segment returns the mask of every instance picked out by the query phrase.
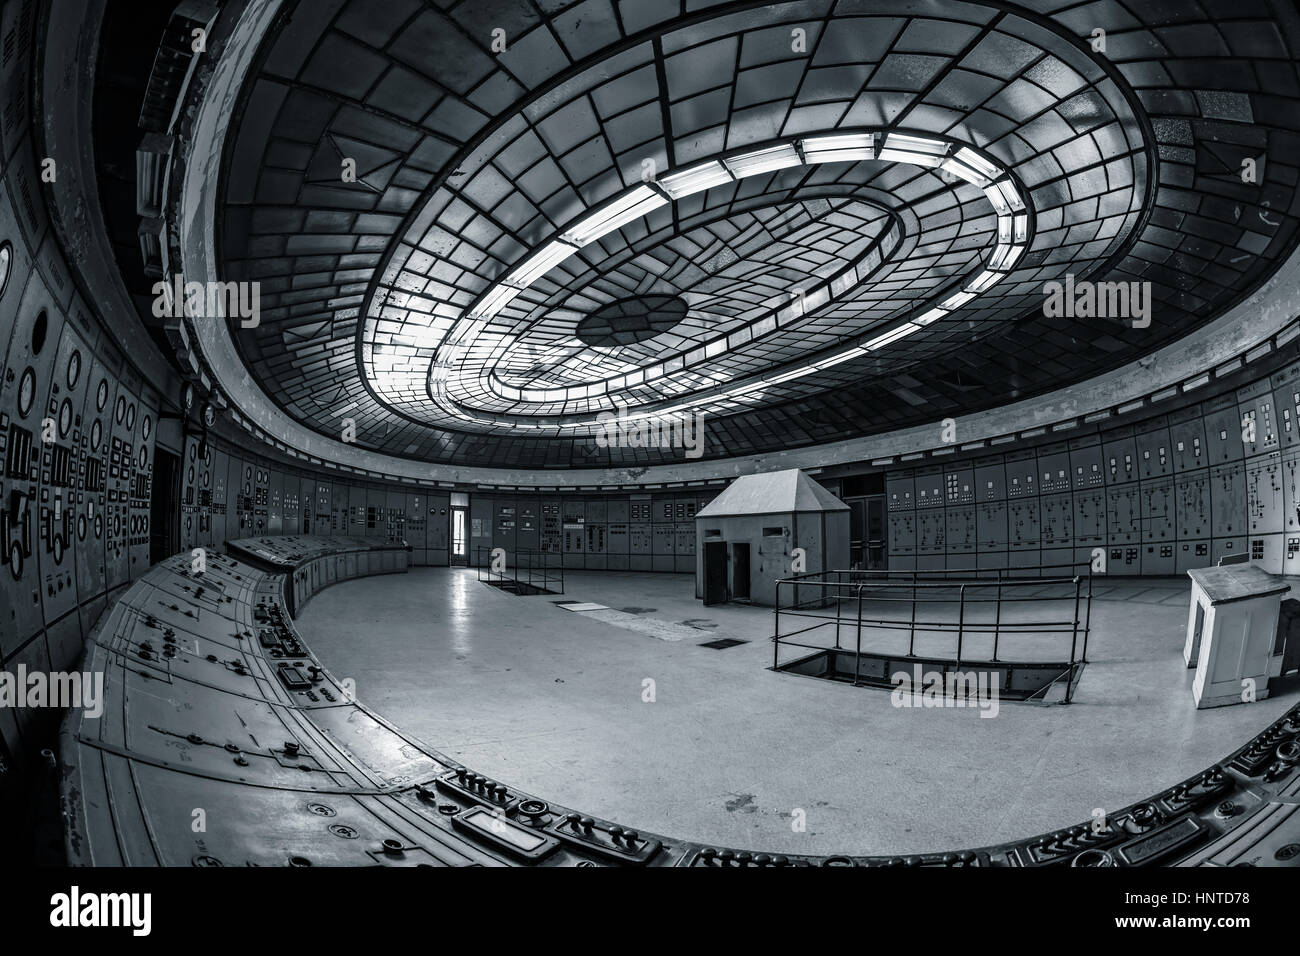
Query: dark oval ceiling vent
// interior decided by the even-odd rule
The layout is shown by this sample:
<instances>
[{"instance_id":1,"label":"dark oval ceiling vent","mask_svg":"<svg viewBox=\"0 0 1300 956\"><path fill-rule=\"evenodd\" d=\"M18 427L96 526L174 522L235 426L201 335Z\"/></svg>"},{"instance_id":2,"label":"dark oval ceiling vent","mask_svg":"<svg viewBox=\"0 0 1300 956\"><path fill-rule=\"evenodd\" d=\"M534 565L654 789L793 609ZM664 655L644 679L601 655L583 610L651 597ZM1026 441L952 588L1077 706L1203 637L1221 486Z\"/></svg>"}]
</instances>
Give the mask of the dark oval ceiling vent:
<instances>
[{"instance_id":1,"label":"dark oval ceiling vent","mask_svg":"<svg viewBox=\"0 0 1300 956\"><path fill-rule=\"evenodd\" d=\"M607 304L581 321L575 331L575 336L585 344L600 347L611 347L631 345L654 337L675 328L685 317L689 308L686 301L675 295L654 294L629 297Z\"/></svg>"}]
</instances>

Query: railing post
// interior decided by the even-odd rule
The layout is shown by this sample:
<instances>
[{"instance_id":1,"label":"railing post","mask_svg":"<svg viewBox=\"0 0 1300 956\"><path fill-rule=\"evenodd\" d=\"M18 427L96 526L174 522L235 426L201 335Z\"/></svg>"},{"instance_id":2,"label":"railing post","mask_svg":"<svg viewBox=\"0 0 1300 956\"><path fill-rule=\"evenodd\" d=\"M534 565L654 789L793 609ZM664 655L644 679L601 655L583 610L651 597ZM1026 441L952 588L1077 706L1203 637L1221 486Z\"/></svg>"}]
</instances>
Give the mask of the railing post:
<instances>
[{"instance_id":1,"label":"railing post","mask_svg":"<svg viewBox=\"0 0 1300 956\"><path fill-rule=\"evenodd\" d=\"M837 581L836 588L836 598L835 600L837 613L836 622L836 628L835 649L840 649L841 645L840 630L841 624L842 604L842 600L840 592L841 584Z\"/></svg>"},{"instance_id":2,"label":"railing post","mask_svg":"<svg viewBox=\"0 0 1300 956\"><path fill-rule=\"evenodd\" d=\"M1067 674L1067 688L1064 702L1067 704L1071 702L1075 660L1078 632L1079 617L1080 583L1079 577L1076 575L1074 579L1075 589L1075 594L1071 649Z\"/></svg>"},{"instance_id":3,"label":"railing post","mask_svg":"<svg viewBox=\"0 0 1300 956\"><path fill-rule=\"evenodd\" d=\"M775 616L774 635L774 647L773 670L777 669L779 662L780 613L781 607L781 587L782 581L778 580L776 591L776 604L774 612Z\"/></svg>"},{"instance_id":4,"label":"railing post","mask_svg":"<svg viewBox=\"0 0 1300 956\"><path fill-rule=\"evenodd\" d=\"M995 617L994 636L992 656L991 660L996 662L998 651L1000 635L1001 602L1002 598L1002 568L997 569L997 594L995 604Z\"/></svg>"},{"instance_id":5,"label":"railing post","mask_svg":"<svg viewBox=\"0 0 1300 956\"><path fill-rule=\"evenodd\" d=\"M914 571L912 577L910 618L909 625L909 649L908 653L909 657L914 656L915 626L916 620L917 584L916 571Z\"/></svg>"},{"instance_id":6,"label":"railing post","mask_svg":"<svg viewBox=\"0 0 1300 956\"><path fill-rule=\"evenodd\" d=\"M1087 664L1087 653L1088 641L1090 633L1090 623L1092 592L1092 577L1091 568L1089 568L1088 577L1088 585L1087 600L1085 612L1085 619L1083 643L1080 661Z\"/></svg>"},{"instance_id":7,"label":"railing post","mask_svg":"<svg viewBox=\"0 0 1300 956\"><path fill-rule=\"evenodd\" d=\"M964 601L966 585L962 584L959 589L959 610L958 635L956 659L956 670L960 671L960 667L963 647L964 629Z\"/></svg>"},{"instance_id":8,"label":"railing post","mask_svg":"<svg viewBox=\"0 0 1300 956\"><path fill-rule=\"evenodd\" d=\"M859 584L857 587L857 629L856 642L855 665L853 686L857 687L861 686L860 678L861 656L862 612L862 592L865 585Z\"/></svg>"}]
</instances>

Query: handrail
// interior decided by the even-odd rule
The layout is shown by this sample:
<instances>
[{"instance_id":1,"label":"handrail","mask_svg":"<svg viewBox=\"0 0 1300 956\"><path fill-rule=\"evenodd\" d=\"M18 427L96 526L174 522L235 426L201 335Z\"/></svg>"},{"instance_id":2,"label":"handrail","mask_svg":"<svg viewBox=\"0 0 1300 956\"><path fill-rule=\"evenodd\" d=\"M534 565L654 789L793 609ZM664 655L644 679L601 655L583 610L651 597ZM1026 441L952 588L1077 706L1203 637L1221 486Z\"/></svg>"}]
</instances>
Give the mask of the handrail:
<instances>
[{"instance_id":1,"label":"handrail","mask_svg":"<svg viewBox=\"0 0 1300 956\"><path fill-rule=\"evenodd\" d=\"M840 652L842 627L849 622L854 628L854 647L860 667L865 639L869 644L873 632L908 632L906 659L923 659L917 655L917 632L933 636L952 635L948 654L927 649L924 660L949 660L959 670L963 664L1002 665L1003 635L1051 641L1069 636L1066 703L1071 701L1079 664L1085 663L1092 599L1092 574L1051 577L1008 577L995 568L996 576L972 579L969 575L941 580L925 580L926 572L910 571L891 577L888 571L832 570L799 574L777 580L774 612L773 669L782 669L781 647ZM1046 602L1064 605L1060 614L1047 612L1010 619L1003 606L1030 606ZM992 635L992 652L986 658L966 644L968 636ZM1068 654L1062 643L1059 652L1030 656L1046 664L1061 664ZM814 632L834 624L834 640L817 638ZM785 633L791 618L803 618L809 622ZM888 608L906 603L908 613L894 617ZM860 670L854 670L853 684L860 687ZM848 613L856 615L846 622L846 602L852 602ZM1034 663L1015 658L1017 667ZM948 605L955 605L955 612L941 613ZM931 613L922 613L923 603Z\"/></svg>"},{"instance_id":2,"label":"handrail","mask_svg":"<svg viewBox=\"0 0 1300 956\"><path fill-rule=\"evenodd\" d=\"M514 560L507 560L504 571L495 571L490 563L483 560L483 551L489 554L497 548L479 544L474 549L474 560L478 581L496 584L510 582L525 586L538 592L565 593L565 576L563 563L559 560L551 561L560 557L557 553L538 549L516 549L512 551L501 549L509 556L513 556ZM526 572L525 579L519 576Z\"/></svg>"}]
</instances>

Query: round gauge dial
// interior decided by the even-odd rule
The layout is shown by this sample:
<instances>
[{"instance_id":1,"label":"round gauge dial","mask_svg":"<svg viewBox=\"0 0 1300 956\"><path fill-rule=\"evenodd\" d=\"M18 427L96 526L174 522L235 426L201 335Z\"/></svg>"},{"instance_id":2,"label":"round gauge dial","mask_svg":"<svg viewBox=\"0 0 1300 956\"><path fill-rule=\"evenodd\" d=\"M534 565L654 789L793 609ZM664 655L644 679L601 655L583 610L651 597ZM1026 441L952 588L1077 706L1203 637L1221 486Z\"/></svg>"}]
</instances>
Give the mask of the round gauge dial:
<instances>
[{"instance_id":1,"label":"round gauge dial","mask_svg":"<svg viewBox=\"0 0 1300 956\"><path fill-rule=\"evenodd\" d=\"M150 437L152 430L152 417L146 414L142 420L142 438L146 440Z\"/></svg>"},{"instance_id":2,"label":"round gauge dial","mask_svg":"<svg viewBox=\"0 0 1300 956\"><path fill-rule=\"evenodd\" d=\"M20 381L18 395L18 411L20 416L26 417L34 403L36 382L34 368L28 367L23 372Z\"/></svg>"},{"instance_id":3,"label":"round gauge dial","mask_svg":"<svg viewBox=\"0 0 1300 956\"><path fill-rule=\"evenodd\" d=\"M61 536L54 536L52 552L54 560L56 565L61 564L64 552L62 538Z\"/></svg>"},{"instance_id":4,"label":"round gauge dial","mask_svg":"<svg viewBox=\"0 0 1300 956\"><path fill-rule=\"evenodd\" d=\"M148 459L148 450L146 446L141 446L139 450L138 457L139 466L143 469L143 468L147 467Z\"/></svg>"},{"instance_id":5,"label":"round gauge dial","mask_svg":"<svg viewBox=\"0 0 1300 956\"><path fill-rule=\"evenodd\" d=\"M103 527L103 519L102 514L97 514L94 519L94 533L96 538L102 537Z\"/></svg>"},{"instance_id":6,"label":"round gauge dial","mask_svg":"<svg viewBox=\"0 0 1300 956\"><path fill-rule=\"evenodd\" d=\"M85 514L78 515L77 529L78 539L80 541L84 541L86 536L88 523Z\"/></svg>"},{"instance_id":7,"label":"round gauge dial","mask_svg":"<svg viewBox=\"0 0 1300 956\"><path fill-rule=\"evenodd\" d=\"M106 380L101 380L97 388L96 403L96 407L97 411L102 412L106 405L108 397L108 384Z\"/></svg>"},{"instance_id":8,"label":"round gauge dial","mask_svg":"<svg viewBox=\"0 0 1300 956\"><path fill-rule=\"evenodd\" d=\"M190 444L188 451L188 457L191 462L194 462L196 457L196 444Z\"/></svg>"},{"instance_id":9,"label":"round gauge dial","mask_svg":"<svg viewBox=\"0 0 1300 956\"><path fill-rule=\"evenodd\" d=\"M24 566L23 551L21 543L17 541L11 543L9 555L9 562L11 574L15 580L20 580L23 575Z\"/></svg>"},{"instance_id":10,"label":"round gauge dial","mask_svg":"<svg viewBox=\"0 0 1300 956\"><path fill-rule=\"evenodd\" d=\"M200 482L201 487L205 488L209 487L210 483L210 473L205 472L201 475Z\"/></svg>"},{"instance_id":11,"label":"round gauge dial","mask_svg":"<svg viewBox=\"0 0 1300 956\"><path fill-rule=\"evenodd\" d=\"M194 480L194 469L192 465L187 471L187 476L186 480L188 484L192 484Z\"/></svg>"},{"instance_id":12,"label":"round gauge dial","mask_svg":"<svg viewBox=\"0 0 1300 956\"><path fill-rule=\"evenodd\" d=\"M183 411L187 414L191 411L194 405L196 397L196 392L193 383L186 382L183 386L181 396L181 402Z\"/></svg>"},{"instance_id":13,"label":"round gauge dial","mask_svg":"<svg viewBox=\"0 0 1300 956\"><path fill-rule=\"evenodd\" d=\"M130 430L134 429L136 418L136 407L134 403L128 405L125 418L125 424L127 429Z\"/></svg>"},{"instance_id":14,"label":"round gauge dial","mask_svg":"<svg viewBox=\"0 0 1300 956\"><path fill-rule=\"evenodd\" d=\"M100 420L96 419L92 426L91 433L91 447L92 451L97 451L101 442L102 434L102 425Z\"/></svg>"},{"instance_id":15,"label":"round gauge dial","mask_svg":"<svg viewBox=\"0 0 1300 956\"><path fill-rule=\"evenodd\" d=\"M73 416L72 407L70 399L65 398L60 407L59 419L58 424L60 439L66 439L71 429Z\"/></svg>"},{"instance_id":16,"label":"round gauge dial","mask_svg":"<svg viewBox=\"0 0 1300 956\"><path fill-rule=\"evenodd\" d=\"M4 294L12 269L13 259L13 252L11 244L7 241L0 244L0 297Z\"/></svg>"},{"instance_id":17,"label":"round gauge dial","mask_svg":"<svg viewBox=\"0 0 1300 956\"><path fill-rule=\"evenodd\" d=\"M125 416L126 406L126 401L124 396L119 396L115 408L115 420L118 424L122 424Z\"/></svg>"},{"instance_id":18,"label":"round gauge dial","mask_svg":"<svg viewBox=\"0 0 1300 956\"><path fill-rule=\"evenodd\" d=\"M210 403L206 403L203 409L203 422L205 426L210 428L215 424L216 418L216 408Z\"/></svg>"},{"instance_id":19,"label":"round gauge dial","mask_svg":"<svg viewBox=\"0 0 1300 956\"><path fill-rule=\"evenodd\" d=\"M80 350L74 350L69 359L66 372L66 381L68 389L74 389L79 381L82 369L82 360Z\"/></svg>"}]
</instances>

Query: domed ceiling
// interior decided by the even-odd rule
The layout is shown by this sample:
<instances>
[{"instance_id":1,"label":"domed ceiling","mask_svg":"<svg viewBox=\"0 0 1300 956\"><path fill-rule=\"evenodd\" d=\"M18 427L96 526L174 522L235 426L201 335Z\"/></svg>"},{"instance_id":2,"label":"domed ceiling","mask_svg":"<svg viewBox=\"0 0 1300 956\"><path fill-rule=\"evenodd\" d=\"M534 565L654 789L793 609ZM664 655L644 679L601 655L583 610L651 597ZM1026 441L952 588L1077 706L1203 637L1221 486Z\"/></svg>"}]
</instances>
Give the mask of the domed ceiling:
<instances>
[{"instance_id":1,"label":"domed ceiling","mask_svg":"<svg viewBox=\"0 0 1300 956\"><path fill-rule=\"evenodd\" d=\"M843 2L675 4L666 0L470 0L457 4L335 0L291 6L263 47L228 138L219 238L223 278L261 283L261 324L230 330L253 377L291 417L333 438L351 418L359 446L423 461L528 468L648 465L680 459L683 450L594 440L612 416L649 423L695 415L707 459L813 444L930 422L1042 393L1128 363L1210 321L1264 280L1295 245L1300 22L1294 7L1259 3L1089 3ZM1150 319L1043 314L1048 282L1150 282Z\"/></svg>"}]
</instances>

